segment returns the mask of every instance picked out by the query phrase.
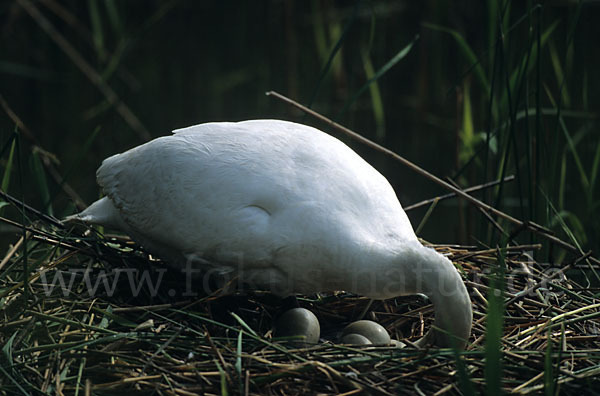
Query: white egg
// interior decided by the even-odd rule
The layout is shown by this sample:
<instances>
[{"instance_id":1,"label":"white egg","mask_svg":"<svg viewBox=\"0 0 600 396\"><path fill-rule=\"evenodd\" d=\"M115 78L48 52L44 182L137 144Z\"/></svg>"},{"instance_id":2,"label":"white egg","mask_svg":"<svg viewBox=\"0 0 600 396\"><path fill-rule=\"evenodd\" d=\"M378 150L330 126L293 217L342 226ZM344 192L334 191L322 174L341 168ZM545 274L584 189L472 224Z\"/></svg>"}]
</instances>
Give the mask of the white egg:
<instances>
[{"instance_id":1,"label":"white egg","mask_svg":"<svg viewBox=\"0 0 600 396\"><path fill-rule=\"evenodd\" d=\"M342 333L342 339L345 335L352 334L356 334L361 335L367 338L372 344L383 345L390 345L390 337L388 333L383 326L375 322L367 320L360 320L352 323L345 327Z\"/></svg>"},{"instance_id":2,"label":"white egg","mask_svg":"<svg viewBox=\"0 0 600 396\"><path fill-rule=\"evenodd\" d=\"M341 339L341 343L344 344L361 345L365 345L372 344L372 342L366 337L362 335L354 333L344 335Z\"/></svg>"},{"instance_id":3,"label":"white egg","mask_svg":"<svg viewBox=\"0 0 600 396\"><path fill-rule=\"evenodd\" d=\"M391 339L390 344L390 345L398 348L402 348L406 347L406 344L400 341L395 339Z\"/></svg>"},{"instance_id":4,"label":"white egg","mask_svg":"<svg viewBox=\"0 0 600 396\"><path fill-rule=\"evenodd\" d=\"M313 344L318 342L320 337L320 325L318 319L310 310L303 308L293 308L283 313L277 320L275 327L275 337L285 337L300 336L304 337L304 342Z\"/></svg>"}]
</instances>

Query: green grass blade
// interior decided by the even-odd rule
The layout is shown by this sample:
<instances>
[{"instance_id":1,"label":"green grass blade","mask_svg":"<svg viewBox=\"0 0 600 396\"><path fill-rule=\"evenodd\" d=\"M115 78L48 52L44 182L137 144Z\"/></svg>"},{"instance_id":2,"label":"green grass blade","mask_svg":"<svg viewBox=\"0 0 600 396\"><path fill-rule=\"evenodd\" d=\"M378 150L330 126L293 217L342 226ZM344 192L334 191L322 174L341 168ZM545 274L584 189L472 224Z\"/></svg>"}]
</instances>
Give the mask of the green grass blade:
<instances>
[{"instance_id":1,"label":"green grass blade","mask_svg":"<svg viewBox=\"0 0 600 396\"><path fill-rule=\"evenodd\" d=\"M587 111L589 110L589 78L587 69L583 71L582 88L582 105L584 110Z\"/></svg>"},{"instance_id":2,"label":"green grass blade","mask_svg":"<svg viewBox=\"0 0 600 396\"><path fill-rule=\"evenodd\" d=\"M568 92L565 76L561 63L561 58L558 53L554 40L550 40L548 44L548 48L550 56L551 62L557 83L560 86L562 83L562 90L561 90L563 105L570 108L571 103L570 96Z\"/></svg>"},{"instance_id":3,"label":"green grass blade","mask_svg":"<svg viewBox=\"0 0 600 396\"><path fill-rule=\"evenodd\" d=\"M567 143L567 147L572 155L577 169L578 171L580 180L583 188L586 192L590 190L590 185L591 185L584 168L583 163L576 149L576 145L561 114L557 114L559 125L562 131L564 136ZM552 96L548 95L548 97L554 107L558 109L557 104Z\"/></svg>"},{"instance_id":4,"label":"green grass blade","mask_svg":"<svg viewBox=\"0 0 600 396\"><path fill-rule=\"evenodd\" d=\"M22 247L22 253L23 273L22 277L23 281L23 294L25 298L28 298L30 291L29 285L30 275L29 261L28 240L28 234L26 228L23 226L21 235L23 240ZM25 206L23 175L23 164L21 156L21 142L20 135L17 135L15 139L16 145L15 149L16 155L16 160L18 171L18 183L22 195L21 200L21 206L19 209L21 212L21 220L22 224L27 224L28 220L26 216Z\"/></svg>"},{"instance_id":5,"label":"green grass blade","mask_svg":"<svg viewBox=\"0 0 600 396\"><path fill-rule=\"evenodd\" d=\"M113 313L110 306L105 310L95 307L94 311L103 315L103 318L101 324L105 321L103 320L114 322L121 326L129 327L133 329L137 327L139 323L134 322L125 318L125 317ZM106 328L101 325L99 328Z\"/></svg>"},{"instance_id":6,"label":"green grass blade","mask_svg":"<svg viewBox=\"0 0 600 396\"><path fill-rule=\"evenodd\" d=\"M241 330L238 334L236 354L236 358L235 369L238 375L240 386L240 394L244 394L244 382L242 372L242 363L243 341L243 333Z\"/></svg>"},{"instance_id":7,"label":"green grass blade","mask_svg":"<svg viewBox=\"0 0 600 396\"><path fill-rule=\"evenodd\" d=\"M564 220L560 213L555 207L546 194L542 191L546 200L548 206L552 213L552 219L551 226L559 225L572 243L582 252L581 246L578 239L576 238L574 234L567 225Z\"/></svg>"},{"instance_id":8,"label":"green grass blade","mask_svg":"<svg viewBox=\"0 0 600 396\"><path fill-rule=\"evenodd\" d=\"M439 25L425 22L422 26L437 31L447 33L453 37L456 42L461 53L469 65L469 69L473 68L476 77L485 91L486 95L489 95L490 91L490 85L482 66L481 63L471 48L461 34L455 30Z\"/></svg>"},{"instance_id":9,"label":"green grass blade","mask_svg":"<svg viewBox=\"0 0 600 396\"><path fill-rule=\"evenodd\" d=\"M2 348L2 353L0 356L0 370L4 376L10 380L25 396L31 394L25 390L21 385L22 383L26 383L31 386L22 376L19 370L17 370L13 367L13 344L16 337L18 333L16 330L6 342Z\"/></svg>"},{"instance_id":10,"label":"green grass blade","mask_svg":"<svg viewBox=\"0 0 600 396\"><path fill-rule=\"evenodd\" d=\"M529 49L528 56L524 56L521 62L521 66L516 68L510 75L510 84L511 90L514 90L521 74L521 81L532 72L539 64L538 59L539 54L538 53L541 49L546 47L547 43L555 29L559 26L561 20L556 20L547 28L544 31L537 40L532 40L531 45ZM542 88L541 87L537 87L536 91ZM503 103L507 98L502 98Z\"/></svg>"},{"instance_id":11,"label":"green grass blade","mask_svg":"<svg viewBox=\"0 0 600 396\"><path fill-rule=\"evenodd\" d=\"M326 33L324 28L325 24L322 11L319 4L320 4L319 0L313 0L311 3L312 11L311 13L312 17L313 37L315 42L317 53L319 56L319 60L322 61L327 58L327 49L328 49Z\"/></svg>"},{"instance_id":12,"label":"green grass blade","mask_svg":"<svg viewBox=\"0 0 600 396\"><path fill-rule=\"evenodd\" d=\"M370 78L368 80L346 103L340 113L340 116L344 114L355 101L374 83L385 74L409 53L416 42L419 38L418 34L409 44L402 49Z\"/></svg>"},{"instance_id":13,"label":"green grass blade","mask_svg":"<svg viewBox=\"0 0 600 396\"><path fill-rule=\"evenodd\" d=\"M375 121L376 129L376 138L381 141L385 138L385 119L383 101L377 81L375 81L369 85L369 89L371 97L371 105ZM366 49L361 50L361 56L367 80L370 80L374 77L375 73L370 57Z\"/></svg>"},{"instance_id":14,"label":"green grass blade","mask_svg":"<svg viewBox=\"0 0 600 396\"><path fill-rule=\"evenodd\" d=\"M558 354L555 365L554 373L559 373L561 364L563 361L563 347L565 344L565 322L561 320L560 328L561 326L561 336L559 342L559 346L557 349ZM555 376L553 379L553 389L557 391L553 394L558 395L560 388L558 387L559 383L558 384L559 377Z\"/></svg>"},{"instance_id":15,"label":"green grass blade","mask_svg":"<svg viewBox=\"0 0 600 396\"><path fill-rule=\"evenodd\" d=\"M487 47L491 49L495 46L497 29L498 29L498 1L486 1L485 3L487 8ZM492 75L493 71L493 67L494 51L488 51L488 60L489 68L488 74Z\"/></svg>"},{"instance_id":16,"label":"green grass blade","mask_svg":"<svg viewBox=\"0 0 600 396\"><path fill-rule=\"evenodd\" d=\"M10 148L9 155L5 169L3 175L1 187L3 191L8 191L8 190L10 183L10 179L12 171L13 166L14 154L16 143L16 139L13 139Z\"/></svg>"},{"instance_id":17,"label":"green grass blade","mask_svg":"<svg viewBox=\"0 0 600 396\"><path fill-rule=\"evenodd\" d=\"M385 74L409 53L416 42L419 38L418 34L411 42L402 49L391 59L380 69L369 80L359 91L361 93L368 88L368 85L374 82Z\"/></svg>"},{"instance_id":18,"label":"green grass blade","mask_svg":"<svg viewBox=\"0 0 600 396\"><path fill-rule=\"evenodd\" d=\"M13 169L14 154L16 143L17 132L15 132L4 146L2 150L2 157L5 151L10 147L8 160L7 160L5 169L4 170L2 180L0 187L4 192L8 191L10 184L10 180ZM11 203L4 201L0 201L0 215L1 215L5 206L9 206Z\"/></svg>"},{"instance_id":19,"label":"green grass blade","mask_svg":"<svg viewBox=\"0 0 600 396\"><path fill-rule=\"evenodd\" d=\"M104 69L101 74L104 79L107 80L115 73L121 63L121 61L129 45L129 41L125 39L121 39L118 43L112 54L108 63ZM87 113L88 114L100 113L102 111L111 107L110 103L103 102Z\"/></svg>"},{"instance_id":20,"label":"green grass blade","mask_svg":"<svg viewBox=\"0 0 600 396\"><path fill-rule=\"evenodd\" d=\"M225 370L223 368L219 362L215 360L215 363L219 372L220 376L220 386L221 394L222 396L226 396L228 395L227 384L227 378Z\"/></svg>"},{"instance_id":21,"label":"green grass blade","mask_svg":"<svg viewBox=\"0 0 600 396\"><path fill-rule=\"evenodd\" d=\"M475 153L477 138L475 134L473 116L471 102L470 87L469 80L465 79L463 82L463 103L462 126L459 132L460 142L461 142L459 150L459 162L461 165L467 163Z\"/></svg>"},{"instance_id":22,"label":"green grass blade","mask_svg":"<svg viewBox=\"0 0 600 396\"><path fill-rule=\"evenodd\" d=\"M356 1L352 14L347 22L344 27L342 32L333 48L330 53L328 59L319 76L317 82L310 99L308 103L309 109L314 103L325 79L325 78L331 69L335 58L341 48L347 37L348 33L354 22L357 18L357 14L359 7L360 2Z\"/></svg>"},{"instance_id":23,"label":"green grass blade","mask_svg":"<svg viewBox=\"0 0 600 396\"><path fill-rule=\"evenodd\" d=\"M258 337L257 333L239 316L233 312L230 312L230 313L236 320L245 330L251 334L256 337Z\"/></svg>"},{"instance_id":24,"label":"green grass blade","mask_svg":"<svg viewBox=\"0 0 600 396\"><path fill-rule=\"evenodd\" d=\"M37 186L38 187L43 204L43 209L46 214L53 215L52 204L52 200L44 168L41 161L39 157L39 153L34 150L31 158L32 162L33 175Z\"/></svg>"},{"instance_id":25,"label":"green grass blade","mask_svg":"<svg viewBox=\"0 0 600 396\"><path fill-rule=\"evenodd\" d=\"M22 394L26 396L30 396L31 394L24 389L19 382L20 381L15 380L3 367L4 366L0 365L0 370L4 375L7 378L17 387Z\"/></svg>"},{"instance_id":26,"label":"green grass blade","mask_svg":"<svg viewBox=\"0 0 600 396\"><path fill-rule=\"evenodd\" d=\"M598 145L597 145L591 169L589 185L590 185L590 190L589 201L587 202L592 202L594 188L596 184L596 181L598 173L598 169L600 166L600 144Z\"/></svg>"},{"instance_id":27,"label":"green grass blade","mask_svg":"<svg viewBox=\"0 0 600 396\"><path fill-rule=\"evenodd\" d=\"M564 209L564 201L567 176L566 178L567 170L567 163L566 154L562 156L560 163L560 170L558 182L558 207L560 210Z\"/></svg>"},{"instance_id":28,"label":"green grass blade","mask_svg":"<svg viewBox=\"0 0 600 396\"><path fill-rule=\"evenodd\" d=\"M77 373L77 379L75 382L75 396L78 396L79 394L80 387L82 383L83 372L87 362L87 358L83 357L80 362L79 365Z\"/></svg>"},{"instance_id":29,"label":"green grass blade","mask_svg":"<svg viewBox=\"0 0 600 396\"><path fill-rule=\"evenodd\" d=\"M100 127L97 127L90 135L85 141L74 162L69 167L63 176L63 182L66 182L74 171L78 170L79 163L87 156L90 150L95 139L100 131Z\"/></svg>"},{"instance_id":30,"label":"green grass blade","mask_svg":"<svg viewBox=\"0 0 600 396\"><path fill-rule=\"evenodd\" d=\"M10 363L13 361L12 351L13 349L13 345L14 339L15 339L18 332L14 332L12 336L10 337L2 348L3 359Z\"/></svg>"},{"instance_id":31,"label":"green grass blade","mask_svg":"<svg viewBox=\"0 0 600 396\"><path fill-rule=\"evenodd\" d=\"M112 29L117 36L122 36L122 28L121 17L120 19L118 8L115 0L104 0L104 5L106 9L109 21Z\"/></svg>"},{"instance_id":32,"label":"green grass blade","mask_svg":"<svg viewBox=\"0 0 600 396\"><path fill-rule=\"evenodd\" d=\"M453 348L453 351L455 355L456 366L459 383L459 388L464 396L472 396L476 395L475 389L467 371L465 363L459 351Z\"/></svg>"},{"instance_id":33,"label":"green grass blade","mask_svg":"<svg viewBox=\"0 0 600 396\"><path fill-rule=\"evenodd\" d=\"M551 225L555 226L558 224L569 237L572 240L577 241L581 244L587 243L587 237L585 232L585 228L580 220L573 212L562 210L557 213L554 220Z\"/></svg>"},{"instance_id":34,"label":"green grass blade","mask_svg":"<svg viewBox=\"0 0 600 396\"><path fill-rule=\"evenodd\" d=\"M552 332L550 328L548 328L547 335L547 342L546 351L544 359L544 392L546 396L555 396L554 381L553 369L552 358Z\"/></svg>"},{"instance_id":35,"label":"green grass blade","mask_svg":"<svg viewBox=\"0 0 600 396\"><path fill-rule=\"evenodd\" d=\"M557 211L553 204L545 194L544 195L546 200L549 207L553 214L551 226L558 224L566 235L567 235L570 241L576 246L579 251L583 253L581 245L582 240L577 237L575 232L566 224L565 219L567 216ZM580 231L580 237L587 238L584 230L579 219L573 215L570 222L576 227L579 227ZM598 282L600 282L600 274L595 270L593 266L589 267L591 274L593 274Z\"/></svg>"},{"instance_id":36,"label":"green grass blade","mask_svg":"<svg viewBox=\"0 0 600 396\"><path fill-rule=\"evenodd\" d=\"M416 229L415 230L415 234L419 235L424 226L433 212L439 201L439 200L435 199L431 204L428 209L423 218Z\"/></svg>"},{"instance_id":37,"label":"green grass blade","mask_svg":"<svg viewBox=\"0 0 600 396\"><path fill-rule=\"evenodd\" d=\"M104 36L102 28L101 18L97 0L88 0L88 6L91 25L92 33L92 39L96 50L96 54L100 60L104 57Z\"/></svg>"},{"instance_id":38,"label":"green grass blade","mask_svg":"<svg viewBox=\"0 0 600 396\"><path fill-rule=\"evenodd\" d=\"M503 330L503 318L504 312L503 289L505 270L505 253L503 249L498 249L498 264L495 269L495 273L491 275L491 282L488 297L488 309L486 318L485 353L485 366L484 370L486 385L486 395L501 395L502 381L503 376L501 343Z\"/></svg>"},{"instance_id":39,"label":"green grass blade","mask_svg":"<svg viewBox=\"0 0 600 396\"><path fill-rule=\"evenodd\" d=\"M576 145L573 140L569 131L562 117L560 117L559 122L564 135L566 140L568 144L568 148L572 155L576 165L579 174L580 180L585 191L589 191L590 187L590 183L586 173L581 159L579 154L576 149Z\"/></svg>"}]
</instances>

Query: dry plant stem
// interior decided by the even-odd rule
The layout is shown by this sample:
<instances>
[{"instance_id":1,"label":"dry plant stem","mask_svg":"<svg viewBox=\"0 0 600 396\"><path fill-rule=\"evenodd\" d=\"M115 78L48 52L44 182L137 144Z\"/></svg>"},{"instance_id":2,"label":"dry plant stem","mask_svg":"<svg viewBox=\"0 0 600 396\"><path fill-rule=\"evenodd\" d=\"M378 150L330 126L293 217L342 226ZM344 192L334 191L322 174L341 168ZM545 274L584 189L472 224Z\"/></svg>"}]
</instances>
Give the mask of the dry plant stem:
<instances>
[{"instance_id":1,"label":"dry plant stem","mask_svg":"<svg viewBox=\"0 0 600 396\"><path fill-rule=\"evenodd\" d=\"M21 371L41 390L58 383L64 395L73 393L78 384L86 384L90 392L124 393L136 385L138 392L157 392L182 395L218 393L223 385L223 371L228 389L235 389L241 384L245 385L242 394L313 394L319 392L350 395L367 393L380 395L407 394L417 389L424 394L455 394L458 384L453 351L382 347L350 347L325 343L305 348L290 347L251 337L244 337L243 352L239 356L235 346L235 329L210 316L207 300L195 300L193 310L173 307L190 301L154 305L152 296L141 299L139 307L130 307L130 298L112 297L108 300L84 294L64 297L60 292L44 296L42 279L30 279L29 286L33 292L29 295L42 303L29 303L31 309L22 314L4 310L5 320L0 323L0 337L8 338L17 331L12 354L22 360L13 359L8 368ZM543 386L546 346L549 341L558 346L552 350L554 381L561 384L561 394L576 395L578 390L598 386L599 340L590 333L600 325L600 308L593 290L584 288L560 299L547 298L543 289L519 299L519 304L506 304L505 326L501 343L506 365L502 376L511 380L504 383L506 393L539 393ZM449 254L452 260L460 262L468 274L482 274L470 283L476 296L473 300L475 319L471 347L462 358L476 390L483 391L484 350L480 346L485 334L485 299L479 291L487 290L486 269L492 266L498 249L476 250L466 246L436 246L440 252ZM370 311L388 328L410 337L416 337L415 320L420 316L426 323L432 319L432 306L423 306L400 313L391 308L403 300L374 301ZM353 320L356 312L368 301L364 297L340 295L333 298L316 300L309 304L322 313L335 312L339 317L321 316L320 320L331 325ZM257 312L273 312L272 301L262 293L246 299L249 306L239 313L263 335L272 325ZM530 250L531 245L507 247L507 271L532 261L524 252ZM516 273L513 279L514 290L524 291L530 286L529 274ZM60 256L61 265L44 262L39 264L48 270L69 268L76 256ZM60 368L80 363L82 376L62 377ZM564 273L557 286L577 290L581 287ZM10 274L1 280L0 287L15 288L16 282ZM12 289L6 301L18 301L21 289ZM237 372L236 360L241 357L244 361L242 372ZM88 241L101 244L94 249L102 252L105 239ZM121 265L127 257L115 257L112 265ZM40 324L47 323L45 332L31 331ZM113 320L106 326L107 313L111 307ZM209 322L191 320L198 317L213 318ZM20 258L15 253L4 268ZM93 356L95 364L86 364L86 357ZM153 316L154 326L143 326ZM515 295L506 292L506 300ZM58 233L53 239L62 240ZM191 351L194 358L186 358Z\"/></svg>"},{"instance_id":2,"label":"dry plant stem","mask_svg":"<svg viewBox=\"0 0 600 396\"><path fill-rule=\"evenodd\" d=\"M428 199L402 208L406 211L409 211L432 203L436 201L440 201L456 197L456 193L450 193ZM463 191L468 192L474 192L486 189L487 188L495 186L499 184L511 181L515 179L515 175L510 175L501 180L493 181L464 189Z\"/></svg>"},{"instance_id":3,"label":"dry plant stem","mask_svg":"<svg viewBox=\"0 0 600 396\"><path fill-rule=\"evenodd\" d=\"M550 276L521 292L507 301L505 305L511 304L535 290L542 286L548 281L554 279L563 274L569 269L584 260L591 256L592 251L588 251L584 256L579 257L573 262L565 266L558 271L554 273Z\"/></svg>"},{"instance_id":4,"label":"dry plant stem","mask_svg":"<svg viewBox=\"0 0 600 396\"><path fill-rule=\"evenodd\" d=\"M19 207L23 207L24 209L46 221L51 223L56 226L60 228L64 228L64 225L59 220L52 216L44 214L30 206L11 196L0 189L0 197L9 202Z\"/></svg>"},{"instance_id":5,"label":"dry plant stem","mask_svg":"<svg viewBox=\"0 0 600 396\"><path fill-rule=\"evenodd\" d=\"M500 224L487 212L482 208L478 206L476 206L476 208L492 225L501 235L503 235L507 236L506 232ZM457 188L461 188L460 187L457 183L450 179L449 179L448 183L452 185ZM507 239L516 245L517 243L511 238Z\"/></svg>"},{"instance_id":6,"label":"dry plant stem","mask_svg":"<svg viewBox=\"0 0 600 396\"><path fill-rule=\"evenodd\" d=\"M118 96L110 86L104 81L102 77L65 38L50 22L30 0L17 0L18 4L27 12L50 37L82 72L99 90L102 93L109 104L114 105L117 111L137 135L144 141L150 140L151 136L146 128L130 109Z\"/></svg>"},{"instance_id":7,"label":"dry plant stem","mask_svg":"<svg viewBox=\"0 0 600 396\"><path fill-rule=\"evenodd\" d=\"M149 365L153 362L153 360L167 348L173 341L175 339L180 335L184 328L180 327L164 344L160 345L160 346L149 358L145 365L142 369L142 373L144 373ZM207 335L208 337L208 332Z\"/></svg>"},{"instance_id":8,"label":"dry plant stem","mask_svg":"<svg viewBox=\"0 0 600 396\"><path fill-rule=\"evenodd\" d=\"M53 0L39 0L39 2L45 6L72 27L80 31L80 35L82 33L89 35L89 32L87 28L79 22L79 20L64 6L57 2Z\"/></svg>"},{"instance_id":9,"label":"dry plant stem","mask_svg":"<svg viewBox=\"0 0 600 396\"><path fill-rule=\"evenodd\" d=\"M53 164L46 151L42 149L40 151L43 164L55 181L74 202L80 211L84 209L88 206L79 195L62 177ZM10 107L2 95L0 93L0 104L9 117L28 140L36 147L41 147L38 140L31 131Z\"/></svg>"},{"instance_id":10,"label":"dry plant stem","mask_svg":"<svg viewBox=\"0 0 600 396\"><path fill-rule=\"evenodd\" d=\"M554 236L542 231L543 227L532 222L524 222L513 217L473 197L462 190L453 186L394 152L337 123L315 111L306 107L291 99L274 91L270 91L265 94L274 97L297 108L306 113L324 122L354 139L365 145L381 152L400 162L414 171L434 182L447 189L476 206L508 221L520 227L524 226L533 232L570 251L577 254L583 254L577 247ZM600 263L598 259L589 256L589 260Z\"/></svg>"},{"instance_id":11,"label":"dry plant stem","mask_svg":"<svg viewBox=\"0 0 600 396\"><path fill-rule=\"evenodd\" d=\"M22 131L23 135L33 143L33 144L38 145L38 142L36 138L24 124L20 118L16 114L8 104L0 92L0 104L5 112L14 123L19 130Z\"/></svg>"},{"instance_id":12,"label":"dry plant stem","mask_svg":"<svg viewBox=\"0 0 600 396\"><path fill-rule=\"evenodd\" d=\"M145 312L156 311L167 310L171 308L185 306L193 302L191 299L184 301L173 303L153 305L141 306L121 307L113 308L113 313L136 312Z\"/></svg>"},{"instance_id":13,"label":"dry plant stem","mask_svg":"<svg viewBox=\"0 0 600 396\"><path fill-rule=\"evenodd\" d=\"M39 0L44 6L76 31L88 44L91 49L100 52L100 56L104 61L112 59L115 54L110 52L106 47L97 48L92 38L92 34L70 10L55 0ZM139 82L135 78L129 71L125 70L122 64L113 72L117 75L129 86L134 88L139 86Z\"/></svg>"},{"instance_id":14,"label":"dry plant stem","mask_svg":"<svg viewBox=\"0 0 600 396\"><path fill-rule=\"evenodd\" d=\"M531 245L526 245L508 246L502 249L507 252L520 252L522 253L531 250L538 250L543 246L540 244L529 244ZM479 250L471 252L466 253L462 255L458 255L453 258L455 260L463 260L471 257L494 253L498 250L494 248L494 249Z\"/></svg>"},{"instance_id":15,"label":"dry plant stem","mask_svg":"<svg viewBox=\"0 0 600 396\"><path fill-rule=\"evenodd\" d=\"M44 155L42 158L42 162L54 180L73 201L76 207L80 210L86 209L87 205L81 197L69 184L65 182L63 178L58 171L55 166L53 166L48 157Z\"/></svg>"},{"instance_id":16,"label":"dry plant stem","mask_svg":"<svg viewBox=\"0 0 600 396\"><path fill-rule=\"evenodd\" d=\"M3 218L5 217L0 217L0 222L13 226L20 229L24 229L29 232L30 232L35 235L36 234L47 236L51 236L53 235L44 232L44 231L31 227L22 224L9 219Z\"/></svg>"},{"instance_id":17,"label":"dry plant stem","mask_svg":"<svg viewBox=\"0 0 600 396\"><path fill-rule=\"evenodd\" d=\"M22 235L19 240L10 248L5 257L0 262L0 270L5 266L7 262L11 259L20 247L24 239Z\"/></svg>"}]
</instances>

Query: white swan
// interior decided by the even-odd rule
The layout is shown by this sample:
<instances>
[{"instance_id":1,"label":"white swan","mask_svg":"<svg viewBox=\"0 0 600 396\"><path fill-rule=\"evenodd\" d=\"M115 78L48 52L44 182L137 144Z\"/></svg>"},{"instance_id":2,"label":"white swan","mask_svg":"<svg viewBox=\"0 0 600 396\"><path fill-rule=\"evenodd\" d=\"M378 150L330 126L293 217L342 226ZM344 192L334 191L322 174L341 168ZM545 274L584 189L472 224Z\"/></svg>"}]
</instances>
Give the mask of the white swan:
<instances>
[{"instance_id":1,"label":"white swan","mask_svg":"<svg viewBox=\"0 0 600 396\"><path fill-rule=\"evenodd\" d=\"M280 120L252 120L235 123L208 123L177 130L170 136L162 137L106 159L97 171L97 180L106 195L79 214L69 218L123 230L151 252L176 265L201 258L204 263L218 263L219 270L232 272L255 286L269 289L281 295L343 290L378 299L418 293L425 293L434 304L436 330L429 331L419 344L434 342L438 345L463 347L470 334L472 315L471 303L465 286L451 261L435 251L420 244L391 186L383 176L342 142L312 127Z\"/></svg>"}]
</instances>

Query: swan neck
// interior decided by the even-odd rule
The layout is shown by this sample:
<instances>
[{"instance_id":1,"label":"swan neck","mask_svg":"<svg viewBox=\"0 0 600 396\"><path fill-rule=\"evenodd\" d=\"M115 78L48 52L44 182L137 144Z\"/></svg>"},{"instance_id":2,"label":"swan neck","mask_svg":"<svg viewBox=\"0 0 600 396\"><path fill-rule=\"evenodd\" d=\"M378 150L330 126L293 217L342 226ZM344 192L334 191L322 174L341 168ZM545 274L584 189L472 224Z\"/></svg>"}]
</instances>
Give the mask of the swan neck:
<instances>
[{"instance_id":1,"label":"swan neck","mask_svg":"<svg viewBox=\"0 0 600 396\"><path fill-rule=\"evenodd\" d=\"M463 349L470 334L472 321L472 308L471 301L463 281L460 275L451 261L431 248L424 247L418 242L401 245L395 253L395 259L391 260L381 280L382 287L378 289L378 294L371 298L389 298L401 295L407 295L421 293L426 295L433 303L435 316L434 328L423 339L418 342L422 345L432 342L441 347L455 347Z\"/></svg>"},{"instance_id":2,"label":"swan neck","mask_svg":"<svg viewBox=\"0 0 600 396\"><path fill-rule=\"evenodd\" d=\"M460 275L450 260L434 251L437 256L432 256L429 265L436 269L433 276L425 278L424 288L421 292L427 295L434 305L435 321L434 326L429 337L433 337L436 345L443 347L454 347L463 349L469 337L472 323L472 304L466 288Z\"/></svg>"}]
</instances>

